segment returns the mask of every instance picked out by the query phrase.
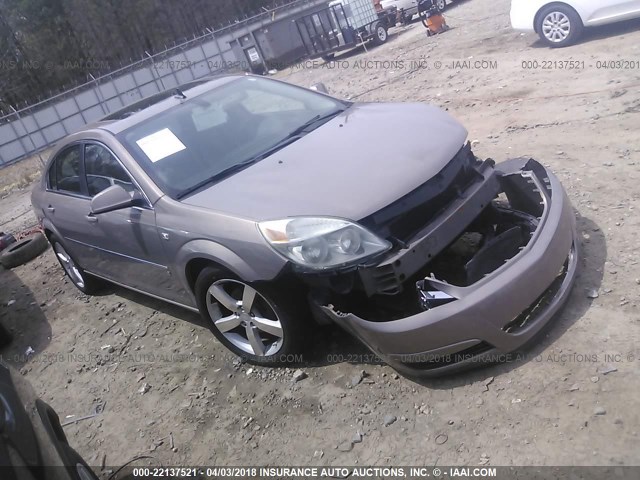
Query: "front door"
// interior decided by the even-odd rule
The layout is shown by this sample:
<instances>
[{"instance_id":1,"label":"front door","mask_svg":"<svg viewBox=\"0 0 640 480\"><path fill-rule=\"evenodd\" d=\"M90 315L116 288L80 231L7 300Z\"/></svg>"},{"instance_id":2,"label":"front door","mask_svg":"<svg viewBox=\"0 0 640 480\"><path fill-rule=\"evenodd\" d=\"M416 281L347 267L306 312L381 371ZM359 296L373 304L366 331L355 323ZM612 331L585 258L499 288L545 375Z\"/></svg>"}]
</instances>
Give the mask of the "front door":
<instances>
[{"instance_id":1,"label":"front door","mask_svg":"<svg viewBox=\"0 0 640 480\"><path fill-rule=\"evenodd\" d=\"M176 300L172 294L174 290L174 282L167 267L164 252L156 225L155 212L145 199L140 205L111 212L93 215L88 209L85 216L87 223L86 228L87 234L86 243L92 246L95 253L95 273L139 290ZM92 198L105 189L113 185L120 185L128 191L138 190L138 188L122 165L107 147L98 143L87 143L84 147L84 169L88 196Z\"/></svg>"}]
</instances>

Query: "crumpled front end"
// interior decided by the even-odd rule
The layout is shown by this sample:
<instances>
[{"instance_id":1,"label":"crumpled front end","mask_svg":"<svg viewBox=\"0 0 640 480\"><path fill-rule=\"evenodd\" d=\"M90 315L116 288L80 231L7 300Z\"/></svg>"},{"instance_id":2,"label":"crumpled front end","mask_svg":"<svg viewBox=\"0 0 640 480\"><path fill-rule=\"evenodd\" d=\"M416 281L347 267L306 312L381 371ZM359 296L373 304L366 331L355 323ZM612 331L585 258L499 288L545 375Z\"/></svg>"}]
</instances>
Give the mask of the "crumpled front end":
<instances>
[{"instance_id":1,"label":"crumpled front end","mask_svg":"<svg viewBox=\"0 0 640 480\"><path fill-rule=\"evenodd\" d=\"M322 285L317 281L311 295L316 311L324 314L359 338L374 352L397 369L413 375L427 376L441 374L483 362L518 349L534 337L566 301L576 276L578 261L578 245L573 208L559 180L541 164L531 159L515 159L496 165L490 160L479 162L467 146L439 176L388 209L362 221L365 225L394 242L395 248L377 264L327 277Z\"/></svg>"}]
</instances>

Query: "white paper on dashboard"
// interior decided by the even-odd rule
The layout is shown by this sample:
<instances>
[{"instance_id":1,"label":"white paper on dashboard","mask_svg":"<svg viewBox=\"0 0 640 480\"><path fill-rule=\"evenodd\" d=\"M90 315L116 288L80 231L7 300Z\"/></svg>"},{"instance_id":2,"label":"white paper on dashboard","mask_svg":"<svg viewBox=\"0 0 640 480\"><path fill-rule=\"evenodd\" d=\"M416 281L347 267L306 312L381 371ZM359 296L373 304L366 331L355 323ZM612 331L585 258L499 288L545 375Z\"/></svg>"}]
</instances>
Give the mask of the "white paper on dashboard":
<instances>
[{"instance_id":1,"label":"white paper on dashboard","mask_svg":"<svg viewBox=\"0 0 640 480\"><path fill-rule=\"evenodd\" d=\"M172 131L166 128L148 136L144 137L136 142L146 155L152 162L156 162L187 148L175 135Z\"/></svg>"}]
</instances>

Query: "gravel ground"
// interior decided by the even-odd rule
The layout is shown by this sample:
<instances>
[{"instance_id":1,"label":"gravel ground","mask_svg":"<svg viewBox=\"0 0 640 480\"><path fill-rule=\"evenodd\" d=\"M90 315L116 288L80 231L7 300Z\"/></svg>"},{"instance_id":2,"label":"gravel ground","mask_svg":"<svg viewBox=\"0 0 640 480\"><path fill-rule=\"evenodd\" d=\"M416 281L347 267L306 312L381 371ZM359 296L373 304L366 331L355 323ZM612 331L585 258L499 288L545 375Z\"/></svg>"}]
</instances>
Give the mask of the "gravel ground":
<instances>
[{"instance_id":1,"label":"gravel ground","mask_svg":"<svg viewBox=\"0 0 640 480\"><path fill-rule=\"evenodd\" d=\"M531 155L553 169L563 182L576 209L583 246L582 269L569 302L538 343L509 362L447 378L419 383L396 374L390 367L370 362L365 350L335 327L322 330L301 369L307 377L294 382L295 369L265 369L238 363L215 339L196 315L115 287L96 297L83 297L65 278L50 251L25 266L1 273L0 320L16 331L16 339L2 357L20 369L65 421L92 413L99 404L103 410L96 417L64 427L71 442L92 465L120 465L138 455L149 455L156 464L277 465L421 465L639 465L640 392L638 225L640 190L640 69L602 69L601 61L640 59L640 21L591 30L581 44L562 50L548 50L532 35L522 35L509 29L508 0L459 2L446 12L451 31L428 39L420 23L394 29L387 45L339 56L333 65L307 63L278 72L275 77L306 86L322 80L336 96L362 101L428 101L446 109L466 125L477 155L502 160L514 156ZM1 199L0 224L4 230L17 231L33 224L28 192L20 189ZM560 68L558 61L577 61L578 69ZM36 354L24 356L29 345Z\"/></svg>"}]
</instances>

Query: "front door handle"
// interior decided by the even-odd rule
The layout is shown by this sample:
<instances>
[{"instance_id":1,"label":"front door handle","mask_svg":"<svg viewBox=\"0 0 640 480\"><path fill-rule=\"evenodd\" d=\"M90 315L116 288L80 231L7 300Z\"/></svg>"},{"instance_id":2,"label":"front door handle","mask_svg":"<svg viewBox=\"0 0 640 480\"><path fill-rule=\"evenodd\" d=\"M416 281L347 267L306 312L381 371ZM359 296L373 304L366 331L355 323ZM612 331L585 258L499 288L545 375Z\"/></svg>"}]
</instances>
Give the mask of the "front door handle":
<instances>
[{"instance_id":1,"label":"front door handle","mask_svg":"<svg viewBox=\"0 0 640 480\"><path fill-rule=\"evenodd\" d=\"M98 221L98 217L95 216L91 214L90 214L85 217L89 223L97 223Z\"/></svg>"},{"instance_id":2,"label":"front door handle","mask_svg":"<svg viewBox=\"0 0 640 480\"><path fill-rule=\"evenodd\" d=\"M55 212L55 208L53 206L49 205L46 209L48 212L53 213Z\"/></svg>"}]
</instances>

